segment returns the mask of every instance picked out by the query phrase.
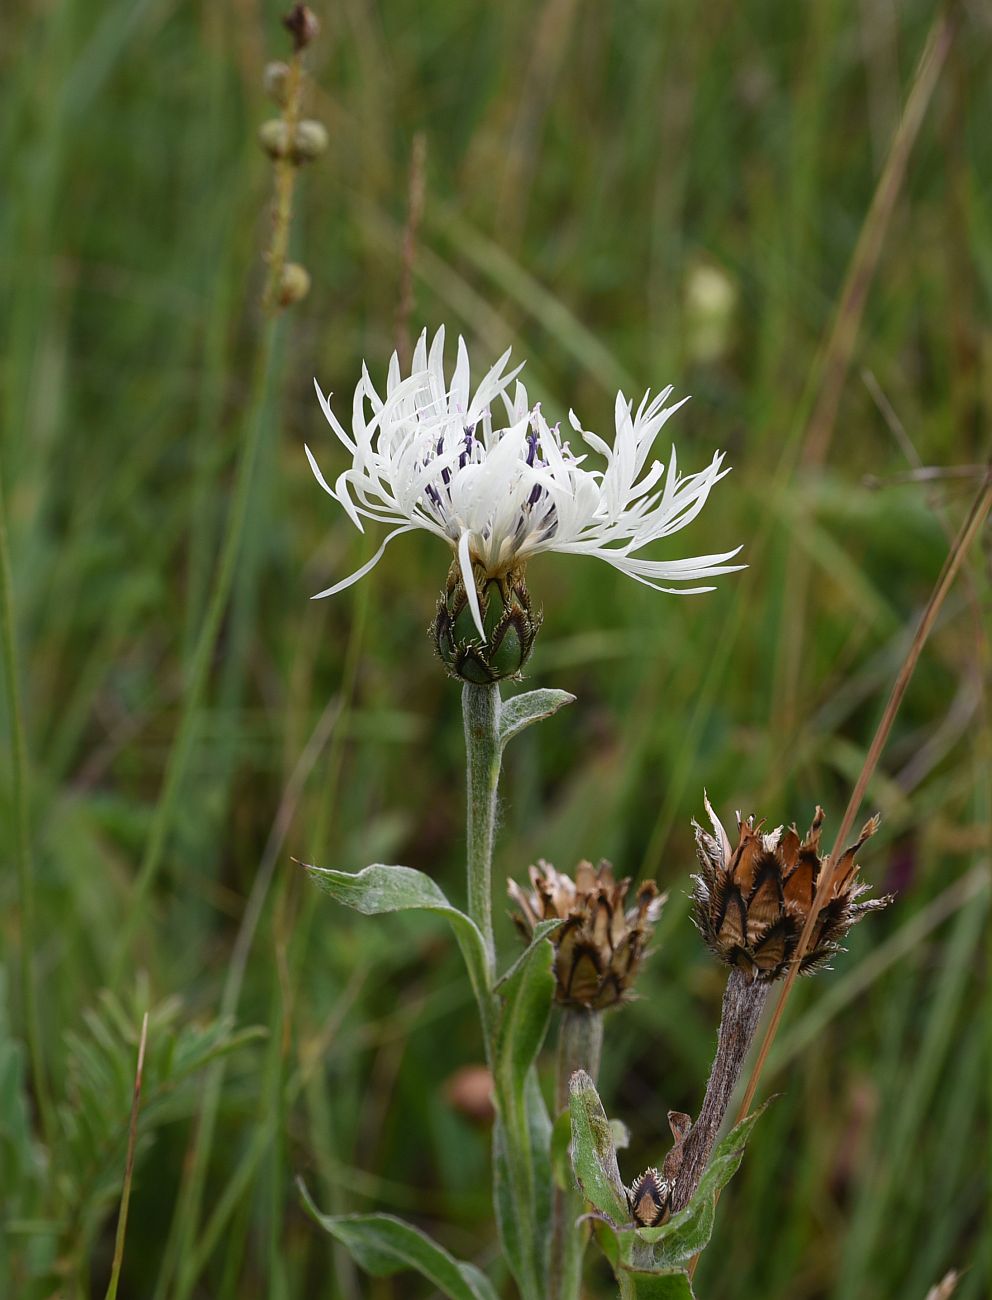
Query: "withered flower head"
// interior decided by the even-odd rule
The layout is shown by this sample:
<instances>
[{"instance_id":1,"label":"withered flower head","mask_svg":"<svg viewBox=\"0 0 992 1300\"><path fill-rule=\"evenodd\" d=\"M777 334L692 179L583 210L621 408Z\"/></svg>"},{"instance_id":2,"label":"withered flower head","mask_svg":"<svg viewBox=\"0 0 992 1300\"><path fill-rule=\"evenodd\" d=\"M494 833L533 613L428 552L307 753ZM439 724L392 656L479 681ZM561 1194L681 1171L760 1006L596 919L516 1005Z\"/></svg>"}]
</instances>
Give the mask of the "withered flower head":
<instances>
[{"instance_id":1,"label":"withered flower head","mask_svg":"<svg viewBox=\"0 0 992 1300\"><path fill-rule=\"evenodd\" d=\"M543 861L528 869L533 892L527 893L512 880L508 882L509 895L521 910L513 918L525 938L529 939L539 922L559 918L565 922L549 936L554 948L554 970L556 978L556 1000L562 1005L600 1011L627 999L665 899L650 880L638 888L632 907L623 910L631 879L615 880L611 864L603 860L595 869L589 861L579 862L573 878Z\"/></svg>"},{"instance_id":2,"label":"withered flower head","mask_svg":"<svg viewBox=\"0 0 992 1300\"><path fill-rule=\"evenodd\" d=\"M711 950L728 964L739 967L760 982L771 982L786 974L810 911L825 861L819 850L824 812L818 805L810 829L801 841L795 826L763 833L761 822L738 816L739 843L734 850L723 827L706 798L705 805L713 827L713 835L694 823L700 874L696 876L693 897L696 924ZM868 912L886 906L891 897L860 901L869 888L858 877L857 853L879 826L877 815L866 822L857 841L840 857L827 897L816 918L809 946L801 961L800 974L819 970L838 950L849 928Z\"/></svg>"}]
</instances>

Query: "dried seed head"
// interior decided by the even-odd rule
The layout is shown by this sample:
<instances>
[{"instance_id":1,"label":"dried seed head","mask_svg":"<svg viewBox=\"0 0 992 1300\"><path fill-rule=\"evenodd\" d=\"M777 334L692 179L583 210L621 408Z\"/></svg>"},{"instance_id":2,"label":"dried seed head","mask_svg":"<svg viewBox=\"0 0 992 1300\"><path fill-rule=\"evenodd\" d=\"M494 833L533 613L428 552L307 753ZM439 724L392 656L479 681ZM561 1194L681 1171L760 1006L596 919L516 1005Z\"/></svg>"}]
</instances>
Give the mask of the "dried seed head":
<instances>
[{"instance_id":1,"label":"dried seed head","mask_svg":"<svg viewBox=\"0 0 992 1300\"><path fill-rule=\"evenodd\" d=\"M711 950L729 965L739 967L755 980L770 982L786 975L811 908L825 862L819 851L824 811L818 807L807 835L801 840L795 826L763 834L761 822L738 816L739 843L734 850L708 799L704 802L713 827L712 835L694 822L700 874L696 875L693 897L696 924ZM878 816L867 821L858 839L840 858L826 899L817 916L808 949L801 961L800 974L822 968L839 947L850 927L870 911L886 907L890 897L859 901L870 887L859 880L856 855L878 827Z\"/></svg>"},{"instance_id":2,"label":"dried seed head","mask_svg":"<svg viewBox=\"0 0 992 1300\"><path fill-rule=\"evenodd\" d=\"M649 1168L634 1181L626 1193L632 1216L638 1225L644 1227L656 1227L667 1217L671 1186L658 1172L656 1168Z\"/></svg>"},{"instance_id":3,"label":"dried seed head","mask_svg":"<svg viewBox=\"0 0 992 1300\"><path fill-rule=\"evenodd\" d=\"M518 678L530 654L542 621L542 613L533 611L525 579L524 566L519 566L498 575L490 575L480 562L472 564L485 636L481 636L474 619L460 563L456 559L450 566L445 589L440 598L430 632L439 656L451 675L473 684L487 684L509 678Z\"/></svg>"},{"instance_id":4,"label":"dried seed head","mask_svg":"<svg viewBox=\"0 0 992 1300\"><path fill-rule=\"evenodd\" d=\"M509 894L520 910L513 918L525 938L529 938L538 922L558 918L565 922L549 936L553 946L557 1001L563 1005L601 1011L628 998L665 899L650 880L639 887L632 906L624 911L624 902L631 882L628 877L616 883L611 864L602 860L595 869L589 861L579 862L574 879L543 861L529 869L532 892L526 893L513 880L508 883Z\"/></svg>"}]
</instances>

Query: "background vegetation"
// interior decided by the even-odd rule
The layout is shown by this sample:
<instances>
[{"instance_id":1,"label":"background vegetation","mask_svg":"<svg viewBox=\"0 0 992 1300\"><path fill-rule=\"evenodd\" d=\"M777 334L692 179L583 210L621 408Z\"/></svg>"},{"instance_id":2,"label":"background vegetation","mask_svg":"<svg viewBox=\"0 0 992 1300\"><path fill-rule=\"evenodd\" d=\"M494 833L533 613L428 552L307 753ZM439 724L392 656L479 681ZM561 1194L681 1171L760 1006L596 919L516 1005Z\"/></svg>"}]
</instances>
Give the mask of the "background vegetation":
<instances>
[{"instance_id":1,"label":"background vegetation","mask_svg":"<svg viewBox=\"0 0 992 1300\"><path fill-rule=\"evenodd\" d=\"M364 920L318 897L290 858L355 869L377 859L427 869L460 898L463 797L458 693L434 661L424 632L448 559L431 537L404 537L369 581L332 601L307 600L371 550L314 485L301 450L307 439L334 473L344 466L310 389L315 374L346 413L362 356L380 376L395 338L412 136L424 132L426 201L415 266L413 321L465 332L479 369L512 343L544 408L610 431L614 393L670 383L695 397L670 427L687 470L725 446L735 469L675 553L745 547L749 568L703 598L659 597L590 562L542 557L529 576L546 615L530 681L573 690L579 703L517 742L509 763L496 870L521 875L532 860L604 856L672 891L638 1003L608 1023L602 1094L636 1133L625 1176L664 1153L667 1108L696 1109L710 1058L723 978L686 919L692 828L705 784L718 807L803 823L820 800L836 828L890 684L974 483L870 484L913 467L980 463L988 454L992 193L988 13L964 6L889 217L870 208L935 10L929 0L726 4L345 0L322 8L310 111L328 125L331 149L303 178L294 241L314 285L281 336L234 586L203 697L188 689L251 405L271 166L256 146L263 62L286 48L273 0L184 5L176 0L13 0L0 17L3 470L14 589L35 898L33 957L53 1106L46 1145L26 1060L15 834L3 831L0 928L8 972L0 1032L1 1293L8 1296L103 1295L109 1271L139 1022L151 1010L139 1156L120 1294L145 1300L419 1296L416 1281L368 1282L303 1215L293 1181L301 1173L325 1209L390 1209L424 1223L462 1256L491 1261L487 1132L452 1106L448 1080L480 1055L468 988L446 929L422 919ZM696 1281L708 1300L920 1297L953 1264L966 1270L957 1295L973 1300L992 1286L986 1214L989 1120L986 956L990 829L987 533L926 651L869 797L885 818L864 865L897 904L858 928L836 970L798 988L763 1087L782 1094L760 1123ZM852 355L827 347L865 222L880 243L863 276L864 319L841 307ZM0 759L2 825L15 826L13 746Z\"/></svg>"}]
</instances>

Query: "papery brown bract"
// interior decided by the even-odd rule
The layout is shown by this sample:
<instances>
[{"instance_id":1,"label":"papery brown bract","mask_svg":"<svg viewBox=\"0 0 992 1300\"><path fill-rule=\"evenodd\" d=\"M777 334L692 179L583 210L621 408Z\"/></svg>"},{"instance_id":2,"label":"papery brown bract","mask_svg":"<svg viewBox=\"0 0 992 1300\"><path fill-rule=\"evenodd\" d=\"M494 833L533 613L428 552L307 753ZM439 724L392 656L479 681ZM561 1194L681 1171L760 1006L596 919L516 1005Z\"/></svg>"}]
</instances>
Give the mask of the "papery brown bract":
<instances>
[{"instance_id":1,"label":"papery brown bract","mask_svg":"<svg viewBox=\"0 0 992 1300\"><path fill-rule=\"evenodd\" d=\"M511 880L508 893L520 910L513 918L526 939L530 937L539 921L561 919L565 923L549 936L553 945L557 1003L599 1011L620 1003L628 997L665 899L650 880L638 888L633 905L625 910L624 905L631 879L615 880L611 864L602 860L595 869L588 860L578 863L574 879L543 861L528 870L533 891L528 894Z\"/></svg>"},{"instance_id":2,"label":"papery brown bract","mask_svg":"<svg viewBox=\"0 0 992 1300\"><path fill-rule=\"evenodd\" d=\"M808 833L801 839L794 825L764 834L754 817L738 818L739 842L733 851L723 826L706 799L706 805L713 827L713 835L694 822L700 873L694 877L694 919L708 946L718 957L760 981L771 982L786 974L794 955L824 869L820 848L824 811L818 805ZM838 950L849 928L870 911L885 907L891 898L862 899L870 887L859 880L856 855L878 827L877 815L865 824L858 839L840 858L825 900L816 917L808 949L801 959L800 974L820 969Z\"/></svg>"}]
</instances>

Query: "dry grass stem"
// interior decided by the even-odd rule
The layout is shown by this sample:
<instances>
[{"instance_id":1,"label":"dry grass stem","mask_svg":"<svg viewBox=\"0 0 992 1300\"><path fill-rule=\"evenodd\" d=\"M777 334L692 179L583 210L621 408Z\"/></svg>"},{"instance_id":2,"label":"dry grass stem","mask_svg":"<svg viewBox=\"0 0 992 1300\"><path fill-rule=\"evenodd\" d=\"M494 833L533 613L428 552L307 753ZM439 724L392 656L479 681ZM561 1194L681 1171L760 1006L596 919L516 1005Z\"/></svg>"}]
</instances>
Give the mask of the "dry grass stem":
<instances>
[{"instance_id":1,"label":"dry grass stem","mask_svg":"<svg viewBox=\"0 0 992 1300\"><path fill-rule=\"evenodd\" d=\"M822 906L829 897L836 864L851 830L924 646L957 575L992 506L992 469L987 468L985 481L949 553L896 679L843 817L828 864L821 879L788 973L763 1039L739 1112L739 1118L746 1114L751 1104L786 1004Z\"/></svg>"},{"instance_id":2,"label":"dry grass stem","mask_svg":"<svg viewBox=\"0 0 992 1300\"><path fill-rule=\"evenodd\" d=\"M145 1011L142 1022L129 1124L128 1142L121 1200L117 1227L111 1276L104 1300L115 1300L122 1266L130 1197L134 1167L138 1127L138 1118L149 1016Z\"/></svg>"}]
</instances>

